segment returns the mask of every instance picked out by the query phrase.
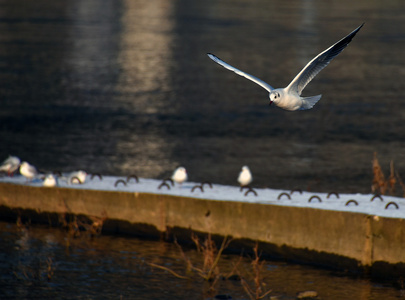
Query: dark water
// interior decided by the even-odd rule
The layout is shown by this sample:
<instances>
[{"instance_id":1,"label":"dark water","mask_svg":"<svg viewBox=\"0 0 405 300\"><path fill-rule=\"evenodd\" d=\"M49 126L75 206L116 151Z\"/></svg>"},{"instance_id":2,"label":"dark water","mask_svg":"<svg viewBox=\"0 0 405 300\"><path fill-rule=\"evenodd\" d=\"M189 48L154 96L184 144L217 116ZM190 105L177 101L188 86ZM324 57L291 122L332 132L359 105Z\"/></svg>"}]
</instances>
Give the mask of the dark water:
<instances>
[{"instance_id":1,"label":"dark water","mask_svg":"<svg viewBox=\"0 0 405 300\"><path fill-rule=\"evenodd\" d=\"M403 0L371 1L318 1L314 0L270 1L105 0L60 0L54 1L0 0L0 160L10 154L18 156L44 170L70 171L80 169L114 175L136 174L143 177L164 178L180 163L188 169L190 180L234 184L241 165L249 165L254 175L254 185L288 189L297 187L319 191L370 192L372 152L377 151L384 171L388 173L390 160L394 160L397 171L405 177L404 83L405 71L405 8ZM150 268L143 262L152 261L184 271L184 263L173 245L115 237L102 237L92 240L67 241L60 231L36 229L21 232L11 225L1 224L1 291L7 293L1 298L158 299L204 299L213 296L206 294L207 284L200 280L179 280L163 271ZM367 281L297 265L267 263L266 270L268 283L276 294L291 300L298 291L315 289L323 299L395 299L400 291ZM206 56L206 52L213 52L230 63L278 87L286 86L309 60L364 22L366 24L346 50L318 75L304 91L304 96L323 94L322 100L311 110L303 112L288 112L269 106L266 90L216 65ZM235 299L248 299L239 282L220 282L217 294L230 294ZM54 272L48 282L47 269L49 257ZM250 268L250 261L244 261L245 268ZM230 268L227 260L221 268ZM198 253L189 253L198 260Z\"/></svg>"},{"instance_id":2,"label":"dark water","mask_svg":"<svg viewBox=\"0 0 405 300\"><path fill-rule=\"evenodd\" d=\"M405 70L405 22L403 1L336 1L330 2L309 0L277 1L145 1L99 1L91 0L69 1L49 1L1 0L0 8L0 158L12 153L44 170L83 170L118 175L136 173L142 177L165 178L178 164L185 165L192 181L208 180L226 184L236 184L236 177L242 165L249 165L254 175L256 185L287 189L298 187L321 191L370 192L372 152L377 151L384 170L388 173L390 160L394 160L397 170L405 177L405 131L403 127L405 104L403 95ZM216 65L205 54L210 51L236 66L263 79L276 87L285 87L309 60L364 22L366 24L346 50L318 75L304 91L304 96L323 93L323 98L312 110L303 112L288 112L269 106L267 92L258 86Z\"/></svg>"},{"instance_id":3,"label":"dark water","mask_svg":"<svg viewBox=\"0 0 405 300\"><path fill-rule=\"evenodd\" d=\"M213 299L218 295L228 295L235 299L250 299L239 280L220 280L214 284L206 282L194 272L186 273L186 264L179 249L175 245L162 242L140 240L132 238L105 236L90 238L84 233L81 237L72 238L66 231L44 227L19 228L15 224L0 223L0 287L1 299ZM320 299L401 299L401 290L389 284L374 283L366 279L349 277L345 274L296 265L289 265L284 263L263 261L261 274L262 282L266 284L264 290L272 290L271 295L280 300L295 299L297 293L310 290L318 293ZM235 267L252 288L254 286L252 272L251 259L231 255L223 254L219 264L219 272L225 275L234 274ZM183 247L184 255L191 260L194 266L202 268L203 260L201 254L194 250ZM191 279L180 279L161 269L150 267L149 262L165 267L183 276L189 276ZM215 290L210 291L211 284Z\"/></svg>"}]
</instances>

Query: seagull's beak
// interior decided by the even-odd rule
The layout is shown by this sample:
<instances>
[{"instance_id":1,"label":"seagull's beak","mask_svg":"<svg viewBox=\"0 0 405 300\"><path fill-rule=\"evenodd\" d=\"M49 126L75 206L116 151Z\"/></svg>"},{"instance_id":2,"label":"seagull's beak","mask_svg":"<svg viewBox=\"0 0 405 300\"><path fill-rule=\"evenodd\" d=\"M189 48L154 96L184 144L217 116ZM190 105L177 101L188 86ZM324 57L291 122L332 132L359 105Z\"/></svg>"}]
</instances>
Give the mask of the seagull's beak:
<instances>
[{"instance_id":1,"label":"seagull's beak","mask_svg":"<svg viewBox=\"0 0 405 300\"><path fill-rule=\"evenodd\" d=\"M273 102L274 101L270 101L269 104L270 107L271 105Z\"/></svg>"}]
</instances>

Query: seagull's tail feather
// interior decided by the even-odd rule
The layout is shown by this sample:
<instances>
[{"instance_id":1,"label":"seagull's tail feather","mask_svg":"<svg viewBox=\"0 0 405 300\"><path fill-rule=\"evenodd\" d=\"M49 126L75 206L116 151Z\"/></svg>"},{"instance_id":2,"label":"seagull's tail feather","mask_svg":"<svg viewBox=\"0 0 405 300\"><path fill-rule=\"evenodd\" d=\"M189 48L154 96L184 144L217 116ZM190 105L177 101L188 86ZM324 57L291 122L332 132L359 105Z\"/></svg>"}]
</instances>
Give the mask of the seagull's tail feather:
<instances>
[{"instance_id":1,"label":"seagull's tail feather","mask_svg":"<svg viewBox=\"0 0 405 300\"><path fill-rule=\"evenodd\" d=\"M322 95L315 95L317 96L305 97L301 97L302 101L302 105L300 109L301 110L305 110L310 109L321 99Z\"/></svg>"}]
</instances>

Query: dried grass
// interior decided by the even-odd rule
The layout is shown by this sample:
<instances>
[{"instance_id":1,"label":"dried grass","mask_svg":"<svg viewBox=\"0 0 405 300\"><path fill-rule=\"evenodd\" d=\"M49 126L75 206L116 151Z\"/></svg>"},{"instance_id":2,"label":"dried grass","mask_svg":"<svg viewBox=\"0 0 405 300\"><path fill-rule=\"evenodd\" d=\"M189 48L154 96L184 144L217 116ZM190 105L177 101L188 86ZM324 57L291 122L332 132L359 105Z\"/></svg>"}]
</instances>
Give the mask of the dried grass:
<instances>
[{"instance_id":1,"label":"dried grass","mask_svg":"<svg viewBox=\"0 0 405 300\"><path fill-rule=\"evenodd\" d=\"M254 283L253 289L248 283L243 276L239 274L241 278L241 284L251 300L258 300L264 298L272 292L272 290L266 290L265 285L263 281L262 274L262 269L264 264L264 260L260 262L260 256L258 253L258 244L257 242L253 250L254 250L254 257L251 264L253 271L252 276Z\"/></svg>"},{"instance_id":2,"label":"dried grass","mask_svg":"<svg viewBox=\"0 0 405 300\"><path fill-rule=\"evenodd\" d=\"M196 246L198 251L202 253L203 259L203 268L192 267L201 277L208 281L214 281L218 280L220 273L218 265L220 258L222 254L223 250L227 248L232 239L224 238L221 245L218 250L215 243L212 239L210 232L203 242L201 242L197 235L193 234L191 237Z\"/></svg>"},{"instance_id":3,"label":"dried grass","mask_svg":"<svg viewBox=\"0 0 405 300\"><path fill-rule=\"evenodd\" d=\"M375 151L372 163L373 173L373 179L371 189L372 192L376 194L385 194L386 190L386 182L384 174L377 158L377 154Z\"/></svg>"},{"instance_id":4,"label":"dried grass","mask_svg":"<svg viewBox=\"0 0 405 300\"><path fill-rule=\"evenodd\" d=\"M372 193L380 195L384 195L387 194L391 195L395 195L396 191L396 185L398 181L404 193L403 195L405 198L405 186L400 177L398 172L395 171L394 167L394 163L392 160L390 163L390 174L387 180L385 177L377 157L377 153L375 152L372 162L373 178L371 188Z\"/></svg>"},{"instance_id":5,"label":"dried grass","mask_svg":"<svg viewBox=\"0 0 405 300\"><path fill-rule=\"evenodd\" d=\"M175 239L175 244L178 248L182 257L186 264L187 275L191 276L193 273L198 275L206 281L210 283L209 290L214 292L215 286L222 274L221 274L218 266L222 253L229 245L231 239L227 237L224 238L221 245L219 249L217 247L210 234L206 237L204 241L200 240L196 234L192 234L191 238L195 244L198 252L202 254L203 264L202 262L202 267L197 267L192 264L191 260L184 252L181 246L180 246ZM148 263L150 266L164 270L179 278L187 279L190 277L181 275L166 267L152 263Z\"/></svg>"}]
</instances>

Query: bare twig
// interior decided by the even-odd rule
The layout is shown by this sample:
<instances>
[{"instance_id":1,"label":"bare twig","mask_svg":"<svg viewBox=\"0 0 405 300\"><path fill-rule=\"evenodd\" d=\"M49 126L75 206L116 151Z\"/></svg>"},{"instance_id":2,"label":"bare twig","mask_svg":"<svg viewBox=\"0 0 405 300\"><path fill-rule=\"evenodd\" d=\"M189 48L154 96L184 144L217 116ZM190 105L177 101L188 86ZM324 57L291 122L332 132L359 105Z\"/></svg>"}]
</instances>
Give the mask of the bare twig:
<instances>
[{"instance_id":1,"label":"bare twig","mask_svg":"<svg viewBox=\"0 0 405 300\"><path fill-rule=\"evenodd\" d=\"M146 263L149 265L153 267L155 267L169 272L176 277L182 279L189 279L188 277L180 275L169 268L159 265L152 263Z\"/></svg>"},{"instance_id":2,"label":"bare twig","mask_svg":"<svg viewBox=\"0 0 405 300\"><path fill-rule=\"evenodd\" d=\"M262 287L265 284L262 282L262 278L261 273L264 262L260 262L260 256L258 253L258 245L257 242L254 248L254 254L255 256L252 262L253 273L254 289L250 287L246 280L239 274L241 278L241 283L246 292L250 298L250 299L255 300L262 299L272 292L272 290L268 290L264 292L263 293Z\"/></svg>"},{"instance_id":3,"label":"bare twig","mask_svg":"<svg viewBox=\"0 0 405 300\"><path fill-rule=\"evenodd\" d=\"M229 274L224 277L227 279L231 278L229 277L236 275L234 274L238 274L239 277L239 275L238 268L243 259L243 256L240 256L238 261L235 265L235 263L231 263L233 264L233 267L232 270L228 273Z\"/></svg>"},{"instance_id":4,"label":"bare twig","mask_svg":"<svg viewBox=\"0 0 405 300\"><path fill-rule=\"evenodd\" d=\"M373 178L372 185L371 189L373 193L380 194L385 194L386 188L386 183L385 178L380 165L377 158L377 154L375 151L372 163L373 173Z\"/></svg>"},{"instance_id":5,"label":"bare twig","mask_svg":"<svg viewBox=\"0 0 405 300\"><path fill-rule=\"evenodd\" d=\"M191 237L194 242L197 248L198 252L202 253L204 261L202 268L195 267L190 260L186 255L181 247L175 239L174 243L178 248L183 259L186 263L187 269L187 273L193 271L195 272L206 281L210 282L210 290L214 290L214 287L219 279L221 278L218 266L219 261L224 249L228 247L232 239L225 237L222 242L221 246L218 251L214 242L209 233L203 244L201 243L197 235L193 234ZM152 263L147 263L151 266L165 270L169 272L175 276L182 279L188 279L189 277L184 276L180 275L169 268L159 265Z\"/></svg>"},{"instance_id":6,"label":"bare twig","mask_svg":"<svg viewBox=\"0 0 405 300\"><path fill-rule=\"evenodd\" d=\"M224 249L228 247L232 239L227 240L229 239L226 237L225 237L222 242L220 249L219 249L214 261L213 262L208 273L207 278L210 279L212 275L212 273L217 266L219 262L221 255L224 250Z\"/></svg>"},{"instance_id":7,"label":"bare twig","mask_svg":"<svg viewBox=\"0 0 405 300\"><path fill-rule=\"evenodd\" d=\"M191 261L185 254L183 250L179 244L178 243L176 239L175 240L174 242L175 244L178 248L183 259L186 263L187 271L188 273L192 271L194 269L195 269L191 262Z\"/></svg>"},{"instance_id":8,"label":"bare twig","mask_svg":"<svg viewBox=\"0 0 405 300\"><path fill-rule=\"evenodd\" d=\"M49 282L51 280L54 273L54 266L53 261L51 257L48 257L47 262L46 260L47 266L47 278Z\"/></svg>"},{"instance_id":9,"label":"bare twig","mask_svg":"<svg viewBox=\"0 0 405 300\"><path fill-rule=\"evenodd\" d=\"M388 192L391 196L395 194L395 188L397 182L398 174L394 169L394 163L392 160L390 163L390 175L386 181L384 174L380 165L377 158L377 154L375 151L372 163L373 173L373 178L371 188L372 192L378 195L384 195ZM404 185L403 187L400 180L400 183L405 193ZM397 174L397 176L394 175Z\"/></svg>"}]
</instances>

